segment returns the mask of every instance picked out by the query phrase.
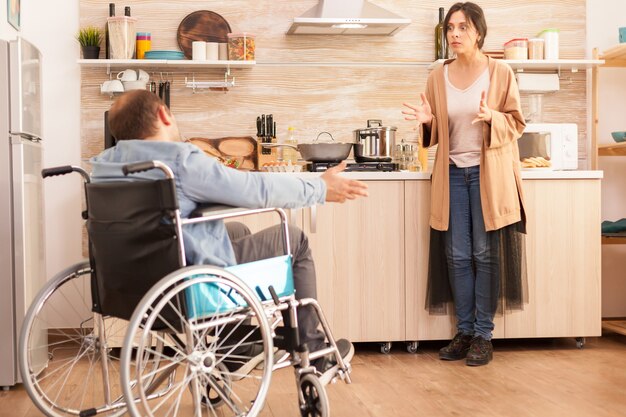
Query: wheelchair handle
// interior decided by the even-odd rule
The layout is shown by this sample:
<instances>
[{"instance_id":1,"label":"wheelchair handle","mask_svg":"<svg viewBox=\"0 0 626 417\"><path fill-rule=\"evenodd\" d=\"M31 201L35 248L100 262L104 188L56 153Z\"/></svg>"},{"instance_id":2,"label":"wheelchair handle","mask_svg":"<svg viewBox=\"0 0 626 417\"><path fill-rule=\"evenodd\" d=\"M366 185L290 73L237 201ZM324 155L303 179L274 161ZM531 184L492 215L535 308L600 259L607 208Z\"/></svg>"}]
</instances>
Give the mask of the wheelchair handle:
<instances>
[{"instance_id":1,"label":"wheelchair handle","mask_svg":"<svg viewBox=\"0 0 626 417\"><path fill-rule=\"evenodd\" d=\"M42 169L41 174L44 179L48 177L54 176L65 175L74 172L78 172L83 178L86 183L90 183L90 178L88 173L86 171L79 167L68 165L64 166L61 166L49 168Z\"/></svg>"},{"instance_id":2,"label":"wheelchair handle","mask_svg":"<svg viewBox=\"0 0 626 417\"><path fill-rule=\"evenodd\" d=\"M122 170L125 175L147 171L157 168L161 170L165 173L166 177L170 179L174 178L173 172L171 170L167 165L159 161L144 161L142 162L134 163L123 166Z\"/></svg>"},{"instance_id":3,"label":"wheelchair handle","mask_svg":"<svg viewBox=\"0 0 626 417\"><path fill-rule=\"evenodd\" d=\"M43 178L46 178L52 176L65 175L69 173L73 172L73 170L72 166L68 165L64 166L60 166L51 168L48 168L42 169L41 174Z\"/></svg>"}]
</instances>

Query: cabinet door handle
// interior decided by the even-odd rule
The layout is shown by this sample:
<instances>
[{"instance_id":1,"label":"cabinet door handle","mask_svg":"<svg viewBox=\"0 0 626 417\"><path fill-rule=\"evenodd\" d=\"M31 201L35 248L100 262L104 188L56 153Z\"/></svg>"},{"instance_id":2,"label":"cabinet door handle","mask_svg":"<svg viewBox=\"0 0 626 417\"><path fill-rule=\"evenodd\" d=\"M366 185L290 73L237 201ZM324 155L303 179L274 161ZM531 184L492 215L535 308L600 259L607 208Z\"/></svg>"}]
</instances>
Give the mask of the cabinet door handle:
<instances>
[{"instance_id":1,"label":"cabinet door handle","mask_svg":"<svg viewBox=\"0 0 626 417\"><path fill-rule=\"evenodd\" d=\"M310 207L310 232L312 233L316 233L317 217L316 213L317 209L317 205L314 205Z\"/></svg>"}]
</instances>

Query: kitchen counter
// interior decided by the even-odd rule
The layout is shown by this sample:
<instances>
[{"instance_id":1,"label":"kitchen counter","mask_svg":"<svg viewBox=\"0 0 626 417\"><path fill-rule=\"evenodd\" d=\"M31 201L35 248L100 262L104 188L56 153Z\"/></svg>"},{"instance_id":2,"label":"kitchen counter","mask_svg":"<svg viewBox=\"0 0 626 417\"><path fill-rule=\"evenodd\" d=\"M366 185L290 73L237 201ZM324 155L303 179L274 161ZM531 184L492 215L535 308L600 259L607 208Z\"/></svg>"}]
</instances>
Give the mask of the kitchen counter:
<instances>
[{"instance_id":1,"label":"kitchen counter","mask_svg":"<svg viewBox=\"0 0 626 417\"><path fill-rule=\"evenodd\" d=\"M599 179L603 178L603 171L597 170L593 171L589 170L559 171L538 169L536 170L522 170L522 179L543 179L547 180L562 179ZM345 172L341 175L349 178L361 180L370 180L374 181L381 180L426 180L430 179L430 172ZM320 175L322 173L303 172L292 174L306 178Z\"/></svg>"}]
</instances>

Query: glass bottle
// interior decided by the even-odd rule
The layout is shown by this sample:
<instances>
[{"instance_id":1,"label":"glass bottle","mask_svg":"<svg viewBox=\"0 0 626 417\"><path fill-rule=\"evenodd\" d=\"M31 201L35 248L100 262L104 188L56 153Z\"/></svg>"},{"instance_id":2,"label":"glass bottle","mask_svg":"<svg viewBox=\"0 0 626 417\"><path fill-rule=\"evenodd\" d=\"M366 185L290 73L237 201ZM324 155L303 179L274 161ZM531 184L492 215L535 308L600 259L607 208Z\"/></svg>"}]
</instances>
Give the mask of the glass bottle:
<instances>
[{"instance_id":1,"label":"glass bottle","mask_svg":"<svg viewBox=\"0 0 626 417\"><path fill-rule=\"evenodd\" d=\"M110 46L109 33L108 22L105 26L105 57L106 59L110 59ZM115 16L115 4L113 3L109 3L109 17L111 17Z\"/></svg>"},{"instance_id":2,"label":"glass bottle","mask_svg":"<svg viewBox=\"0 0 626 417\"><path fill-rule=\"evenodd\" d=\"M447 58L447 42L445 37L445 33L443 25L444 23L444 8L440 6L439 11L439 22L435 28L435 60Z\"/></svg>"},{"instance_id":3,"label":"glass bottle","mask_svg":"<svg viewBox=\"0 0 626 417\"><path fill-rule=\"evenodd\" d=\"M286 162L291 162L292 166L296 164L298 160L298 151L290 147L283 147L283 160ZM284 142L286 144L297 146L298 142L295 136L295 128L289 125L287 137Z\"/></svg>"}]
</instances>

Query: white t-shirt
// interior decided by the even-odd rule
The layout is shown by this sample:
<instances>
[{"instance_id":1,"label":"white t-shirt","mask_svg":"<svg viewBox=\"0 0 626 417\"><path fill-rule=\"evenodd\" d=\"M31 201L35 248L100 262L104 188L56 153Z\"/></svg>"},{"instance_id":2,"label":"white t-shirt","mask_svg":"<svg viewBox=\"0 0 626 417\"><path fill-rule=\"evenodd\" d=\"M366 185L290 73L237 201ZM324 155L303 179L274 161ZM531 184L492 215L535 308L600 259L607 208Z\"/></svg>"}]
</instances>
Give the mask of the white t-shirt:
<instances>
[{"instance_id":1,"label":"white t-shirt","mask_svg":"<svg viewBox=\"0 0 626 417\"><path fill-rule=\"evenodd\" d=\"M487 92L490 84L488 67L468 88L462 90L457 88L449 81L448 72L448 65L444 65L444 74L446 87L449 133L449 153L450 163L454 163L458 167L469 167L479 165L481 149L483 123L470 124L476 118L479 110L482 90Z\"/></svg>"}]
</instances>

